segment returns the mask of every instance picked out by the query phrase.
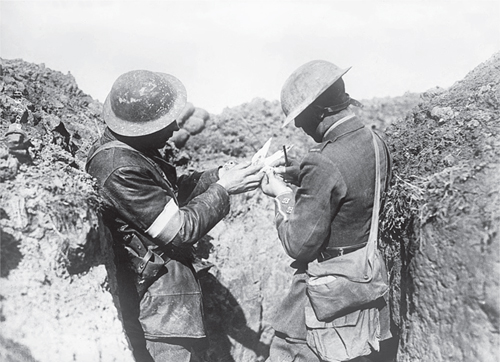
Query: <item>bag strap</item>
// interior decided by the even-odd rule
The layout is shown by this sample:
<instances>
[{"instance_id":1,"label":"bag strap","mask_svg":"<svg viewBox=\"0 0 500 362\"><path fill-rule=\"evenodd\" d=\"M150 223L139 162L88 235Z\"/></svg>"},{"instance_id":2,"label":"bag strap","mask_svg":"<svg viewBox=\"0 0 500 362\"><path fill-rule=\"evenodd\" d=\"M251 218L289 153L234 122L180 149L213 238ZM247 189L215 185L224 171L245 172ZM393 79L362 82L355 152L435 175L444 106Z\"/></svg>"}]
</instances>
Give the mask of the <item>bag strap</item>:
<instances>
[{"instance_id":1,"label":"bag strap","mask_svg":"<svg viewBox=\"0 0 500 362\"><path fill-rule=\"evenodd\" d=\"M380 170L380 160L379 147L376 140L376 136L374 132L370 130L372 134L372 139L374 147L375 153L375 180L374 201L373 206L370 232L367 247L367 256L368 260L372 260L372 258L378 245L378 229L380 202L381 189Z\"/></svg>"},{"instance_id":2,"label":"bag strap","mask_svg":"<svg viewBox=\"0 0 500 362\"><path fill-rule=\"evenodd\" d=\"M117 140L113 140L100 146L94 150L94 151L91 155L87 157L85 168L88 169L88 166L95 156L102 151L114 148L123 148L127 149L134 150L132 147L122 142Z\"/></svg>"}]
</instances>

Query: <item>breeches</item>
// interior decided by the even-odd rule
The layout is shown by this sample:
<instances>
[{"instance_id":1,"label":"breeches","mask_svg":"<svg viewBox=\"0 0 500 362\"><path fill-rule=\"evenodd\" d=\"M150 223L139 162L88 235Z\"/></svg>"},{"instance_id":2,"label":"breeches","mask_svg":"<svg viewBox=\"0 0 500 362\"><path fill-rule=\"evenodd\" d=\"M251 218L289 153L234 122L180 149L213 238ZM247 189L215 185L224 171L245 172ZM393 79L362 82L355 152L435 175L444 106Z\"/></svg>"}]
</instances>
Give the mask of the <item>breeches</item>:
<instances>
[{"instance_id":1,"label":"breeches","mask_svg":"<svg viewBox=\"0 0 500 362\"><path fill-rule=\"evenodd\" d=\"M265 362L322 362L319 358L308 346L305 341L290 341L275 334L270 347L270 353L269 357Z\"/></svg>"},{"instance_id":2,"label":"breeches","mask_svg":"<svg viewBox=\"0 0 500 362\"><path fill-rule=\"evenodd\" d=\"M275 335L271 344L269 357L265 362L323 362L308 346L305 341L289 341L279 336ZM363 356L351 360L348 362L371 362L371 359Z\"/></svg>"}]
</instances>

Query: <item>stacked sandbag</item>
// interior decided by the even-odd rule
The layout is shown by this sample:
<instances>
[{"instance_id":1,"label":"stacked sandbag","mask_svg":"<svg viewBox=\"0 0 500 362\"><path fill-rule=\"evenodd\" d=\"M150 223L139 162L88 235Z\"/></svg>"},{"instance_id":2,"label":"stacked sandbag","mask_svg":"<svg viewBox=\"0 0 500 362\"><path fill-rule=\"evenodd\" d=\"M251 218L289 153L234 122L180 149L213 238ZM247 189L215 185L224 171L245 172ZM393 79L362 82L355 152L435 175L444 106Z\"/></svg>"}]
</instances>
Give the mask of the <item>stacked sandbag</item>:
<instances>
[{"instance_id":1,"label":"stacked sandbag","mask_svg":"<svg viewBox=\"0 0 500 362\"><path fill-rule=\"evenodd\" d=\"M178 149L183 148L191 135L196 135L203 131L206 122L210 117L209 113L204 109L197 107L195 107L192 103L188 102L180 115L177 120L179 125L180 129L173 134L171 140L175 145Z\"/></svg>"}]
</instances>

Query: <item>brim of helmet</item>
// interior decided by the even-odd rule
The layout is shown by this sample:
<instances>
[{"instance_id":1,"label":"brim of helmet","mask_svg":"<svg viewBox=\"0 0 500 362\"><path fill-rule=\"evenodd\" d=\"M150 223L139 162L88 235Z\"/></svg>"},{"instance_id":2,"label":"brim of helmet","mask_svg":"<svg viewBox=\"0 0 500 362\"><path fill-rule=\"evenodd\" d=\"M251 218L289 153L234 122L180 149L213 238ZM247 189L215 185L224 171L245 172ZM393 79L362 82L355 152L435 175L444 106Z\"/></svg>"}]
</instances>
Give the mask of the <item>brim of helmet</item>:
<instances>
[{"instance_id":1,"label":"brim of helmet","mask_svg":"<svg viewBox=\"0 0 500 362\"><path fill-rule=\"evenodd\" d=\"M135 137L148 135L161 130L175 121L181 113L186 105L187 101L187 92L182 82L175 77L169 74L156 72L156 74L166 79L169 83L173 85L177 93L177 97L168 113L156 119L150 121L138 123L125 120L119 117L113 112L110 101L109 96L106 99L103 106L103 118L107 126L114 132L120 135L128 137Z\"/></svg>"},{"instance_id":2,"label":"brim of helmet","mask_svg":"<svg viewBox=\"0 0 500 362\"><path fill-rule=\"evenodd\" d=\"M287 115L281 127L282 128L286 127L290 123L301 113L310 105L325 91L353 67L348 67L332 78L327 81L321 88L317 90L317 92L312 94L308 97L297 107L291 112Z\"/></svg>"}]
</instances>

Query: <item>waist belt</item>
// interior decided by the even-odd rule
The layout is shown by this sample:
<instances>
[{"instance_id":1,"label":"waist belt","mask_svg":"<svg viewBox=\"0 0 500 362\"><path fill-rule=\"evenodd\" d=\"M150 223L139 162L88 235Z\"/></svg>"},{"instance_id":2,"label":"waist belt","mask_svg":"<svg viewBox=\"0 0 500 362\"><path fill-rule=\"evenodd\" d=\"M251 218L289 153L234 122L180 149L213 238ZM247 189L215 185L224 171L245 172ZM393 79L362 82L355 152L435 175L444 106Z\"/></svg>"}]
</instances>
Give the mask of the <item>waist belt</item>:
<instances>
[{"instance_id":1,"label":"waist belt","mask_svg":"<svg viewBox=\"0 0 500 362\"><path fill-rule=\"evenodd\" d=\"M354 245L342 247L334 247L328 248L320 252L318 259L319 263L336 257L350 253L359 249L367 245L367 242L364 243L362 243Z\"/></svg>"}]
</instances>

